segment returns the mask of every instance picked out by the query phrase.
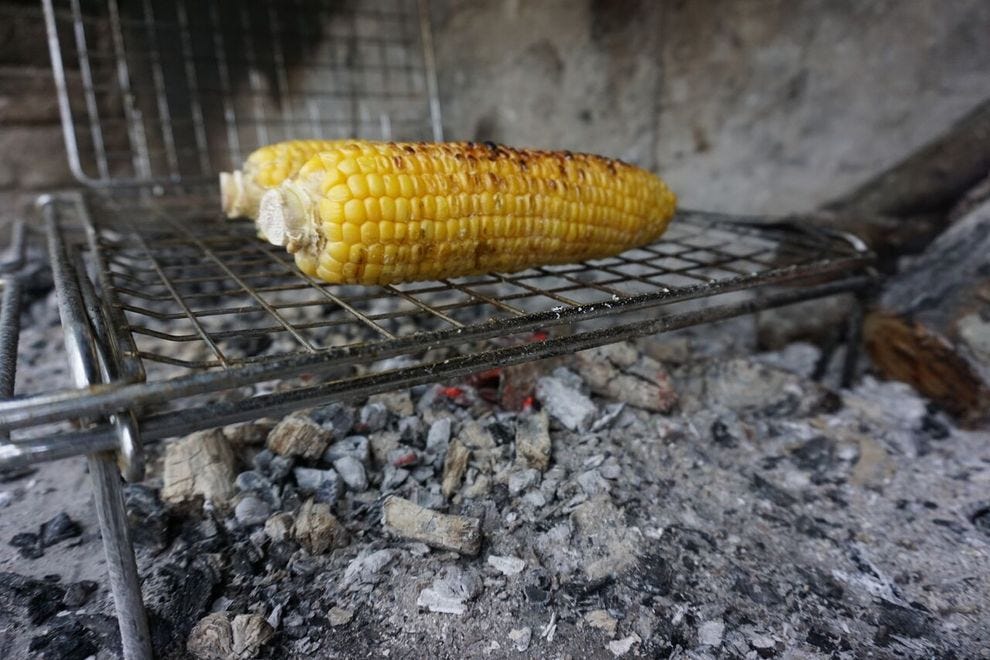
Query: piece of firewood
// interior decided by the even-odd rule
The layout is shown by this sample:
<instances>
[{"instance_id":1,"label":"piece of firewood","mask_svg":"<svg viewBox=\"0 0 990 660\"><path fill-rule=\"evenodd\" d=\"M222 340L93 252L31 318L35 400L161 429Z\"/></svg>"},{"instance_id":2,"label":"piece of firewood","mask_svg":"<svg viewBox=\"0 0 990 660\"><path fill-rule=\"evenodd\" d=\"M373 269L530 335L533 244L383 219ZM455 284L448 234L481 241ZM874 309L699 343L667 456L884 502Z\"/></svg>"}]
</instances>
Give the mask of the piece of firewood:
<instances>
[{"instance_id":1,"label":"piece of firewood","mask_svg":"<svg viewBox=\"0 0 990 660\"><path fill-rule=\"evenodd\" d=\"M392 533L401 538L422 542L434 548L452 550L464 555L474 556L479 553L482 537L480 519L457 515L444 514L423 507L401 497L388 496L383 504L383 525Z\"/></svg>"},{"instance_id":2,"label":"piece of firewood","mask_svg":"<svg viewBox=\"0 0 990 660\"><path fill-rule=\"evenodd\" d=\"M990 172L990 100L981 103L958 120L941 135L891 167L840 198L826 204L817 221L833 228L852 232L867 242L882 258L918 252L955 219L950 214L957 202Z\"/></svg>"},{"instance_id":3,"label":"piece of firewood","mask_svg":"<svg viewBox=\"0 0 990 660\"><path fill-rule=\"evenodd\" d=\"M868 316L864 329L866 345L875 363L886 375L909 383L966 424L973 424L990 417L990 201L986 201L962 218L934 242L902 273L891 281L882 295L877 309Z\"/></svg>"}]
</instances>

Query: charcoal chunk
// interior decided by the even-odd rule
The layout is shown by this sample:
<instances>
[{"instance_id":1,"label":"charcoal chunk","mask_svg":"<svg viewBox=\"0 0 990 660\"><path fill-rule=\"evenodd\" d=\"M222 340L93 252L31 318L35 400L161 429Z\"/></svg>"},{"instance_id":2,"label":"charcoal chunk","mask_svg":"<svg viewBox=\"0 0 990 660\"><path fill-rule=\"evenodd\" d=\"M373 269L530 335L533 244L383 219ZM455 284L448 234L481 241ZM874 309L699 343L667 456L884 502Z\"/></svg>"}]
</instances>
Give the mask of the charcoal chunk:
<instances>
[{"instance_id":1,"label":"charcoal chunk","mask_svg":"<svg viewBox=\"0 0 990 660\"><path fill-rule=\"evenodd\" d=\"M77 522L72 519L64 511L43 524L41 528L40 534L42 542L46 547L53 545L67 539L77 537L82 534L82 528Z\"/></svg>"},{"instance_id":2,"label":"charcoal chunk","mask_svg":"<svg viewBox=\"0 0 990 660\"><path fill-rule=\"evenodd\" d=\"M50 582L12 573L0 573L0 609L7 611L17 608L24 608L31 623L37 625L44 623L63 608L62 602L65 591L62 586Z\"/></svg>"},{"instance_id":3,"label":"charcoal chunk","mask_svg":"<svg viewBox=\"0 0 990 660\"><path fill-rule=\"evenodd\" d=\"M55 627L43 634L31 639L29 649L37 654L39 658L54 660L83 660L95 655L99 649L97 636L79 621L71 620L63 624Z\"/></svg>"}]
</instances>

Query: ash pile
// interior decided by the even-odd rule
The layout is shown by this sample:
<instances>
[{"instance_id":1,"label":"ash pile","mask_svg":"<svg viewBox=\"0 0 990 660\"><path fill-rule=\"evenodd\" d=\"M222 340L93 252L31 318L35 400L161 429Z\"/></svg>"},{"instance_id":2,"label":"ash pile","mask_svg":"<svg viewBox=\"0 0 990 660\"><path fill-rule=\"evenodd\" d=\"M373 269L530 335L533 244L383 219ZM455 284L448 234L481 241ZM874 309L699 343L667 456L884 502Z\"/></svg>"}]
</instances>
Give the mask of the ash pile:
<instances>
[{"instance_id":1,"label":"ash pile","mask_svg":"<svg viewBox=\"0 0 990 660\"><path fill-rule=\"evenodd\" d=\"M484 373L461 382L423 386L194 434L154 447L148 481L126 489L156 653L165 658L384 657L862 657L975 657L990 647L982 617L990 592L990 450L985 433L961 430L906 385L863 377L853 390L830 387L811 378L822 354L811 344L791 344L776 352L751 354L740 343L746 320ZM114 657L119 651L111 600L104 586L66 576L26 577L7 562L0 584L5 649L39 657ZM44 542L45 527L20 542L43 555L66 545L89 555L101 553L94 520L60 521L53 529L85 532ZM16 508L30 476L3 484L9 510ZM24 565L43 560L19 552Z\"/></svg>"}]
</instances>

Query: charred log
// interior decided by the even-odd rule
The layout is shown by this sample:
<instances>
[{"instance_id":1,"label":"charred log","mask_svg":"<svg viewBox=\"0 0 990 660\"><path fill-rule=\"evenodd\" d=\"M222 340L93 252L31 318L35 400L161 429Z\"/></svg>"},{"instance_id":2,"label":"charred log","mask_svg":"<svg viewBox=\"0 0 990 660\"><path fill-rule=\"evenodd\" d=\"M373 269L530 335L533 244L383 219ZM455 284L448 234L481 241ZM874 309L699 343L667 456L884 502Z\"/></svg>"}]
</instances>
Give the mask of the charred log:
<instances>
[{"instance_id":1,"label":"charred log","mask_svg":"<svg viewBox=\"0 0 990 660\"><path fill-rule=\"evenodd\" d=\"M865 240L883 257L919 252L951 222L953 208L990 170L990 101L986 101L958 121L938 139L917 151L893 167L868 181L847 195L827 205L822 221L833 227L855 233Z\"/></svg>"},{"instance_id":2,"label":"charred log","mask_svg":"<svg viewBox=\"0 0 990 660\"><path fill-rule=\"evenodd\" d=\"M893 281L881 297L879 308L868 317L864 330L867 347L876 365L889 376L909 383L966 423L974 423L990 416L990 202L984 202L939 237L903 274Z\"/></svg>"}]
</instances>

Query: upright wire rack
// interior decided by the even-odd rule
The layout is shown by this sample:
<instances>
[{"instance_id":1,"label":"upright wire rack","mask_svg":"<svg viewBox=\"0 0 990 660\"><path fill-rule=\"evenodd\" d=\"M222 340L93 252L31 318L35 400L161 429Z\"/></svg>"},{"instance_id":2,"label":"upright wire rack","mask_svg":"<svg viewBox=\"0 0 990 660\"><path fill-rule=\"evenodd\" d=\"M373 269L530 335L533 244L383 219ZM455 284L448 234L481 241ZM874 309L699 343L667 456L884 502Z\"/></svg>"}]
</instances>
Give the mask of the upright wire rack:
<instances>
[{"instance_id":1,"label":"upright wire rack","mask_svg":"<svg viewBox=\"0 0 990 660\"><path fill-rule=\"evenodd\" d=\"M427 0L204 2L43 0L50 50L70 166L87 192L40 198L39 204L74 383L58 391L14 393L0 376L0 467L87 454L126 657L150 657L150 643L121 495L120 475L135 481L144 475L143 443L326 402L429 382L838 293L863 291L870 283L871 255L856 238L752 218L683 211L659 243L603 260L502 274L380 287L335 286L301 274L284 250L255 239L252 225L220 218L214 179L260 145L288 138L442 139L441 122ZM11 354L18 285L4 282L0 313L0 357ZM252 396L222 396L240 388L253 388ZM276 389L254 387L277 379L284 385ZM64 430L69 420L85 422L78 430Z\"/></svg>"},{"instance_id":2,"label":"upright wire rack","mask_svg":"<svg viewBox=\"0 0 990 660\"><path fill-rule=\"evenodd\" d=\"M94 2L45 0L44 6L65 137L72 169L78 179L93 187L214 182L217 172L240 164L251 151L264 144L306 136L327 138L442 139L427 2L414 0L348 0L328 3L308 0L238 2L214 0L209 2L147 0Z\"/></svg>"}]
</instances>

